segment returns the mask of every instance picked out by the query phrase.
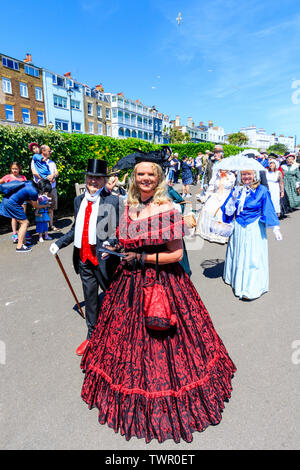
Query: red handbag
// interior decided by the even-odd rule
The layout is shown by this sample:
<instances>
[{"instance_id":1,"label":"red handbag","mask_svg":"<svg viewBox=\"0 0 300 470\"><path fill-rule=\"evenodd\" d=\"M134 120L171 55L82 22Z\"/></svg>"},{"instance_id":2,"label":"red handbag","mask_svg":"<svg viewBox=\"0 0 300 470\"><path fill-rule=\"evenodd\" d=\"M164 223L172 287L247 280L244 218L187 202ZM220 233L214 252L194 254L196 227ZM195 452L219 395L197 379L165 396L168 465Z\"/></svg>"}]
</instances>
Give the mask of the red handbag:
<instances>
[{"instance_id":1,"label":"red handbag","mask_svg":"<svg viewBox=\"0 0 300 470\"><path fill-rule=\"evenodd\" d=\"M168 330L172 326L176 325L177 321L176 315L173 314L171 308L166 291L159 280L158 263L158 252L156 258L156 279L148 284L143 285L143 311L145 318L145 324L150 329L163 331Z\"/></svg>"}]
</instances>

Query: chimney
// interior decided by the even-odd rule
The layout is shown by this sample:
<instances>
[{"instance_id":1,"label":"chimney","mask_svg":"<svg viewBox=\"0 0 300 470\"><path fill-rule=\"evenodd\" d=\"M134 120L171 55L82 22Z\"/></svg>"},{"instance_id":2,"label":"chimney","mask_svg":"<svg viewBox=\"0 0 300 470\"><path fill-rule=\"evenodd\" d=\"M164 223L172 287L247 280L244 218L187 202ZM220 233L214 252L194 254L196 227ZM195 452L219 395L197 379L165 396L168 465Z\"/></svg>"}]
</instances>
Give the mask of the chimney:
<instances>
[{"instance_id":1,"label":"chimney","mask_svg":"<svg viewBox=\"0 0 300 470\"><path fill-rule=\"evenodd\" d=\"M100 85L96 85L96 87L95 87L97 91L99 91L103 92L104 90L102 84L98 84Z\"/></svg>"},{"instance_id":2,"label":"chimney","mask_svg":"<svg viewBox=\"0 0 300 470\"><path fill-rule=\"evenodd\" d=\"M27 63L32 62L32 58L31 54L27 53L26 55L26 59L23 59L25 60L23 61Z\"/></svg>"},{"instance_id":3,"label":"chimney","mask_svg":"<svg viewBox=\"0 0 300 470\"><path fill-rule=\"evenodd\" d=\"M193 127L193 122L192 117L188 117L187 122L188 127L191 127L189 128Z\"/></svg>"},{"instance_id":4,"label":"chimney","mask_svg":"<svg viewBox=\"0 0 300 470\"><path fill-rule=\"evenodd\" d=\"M68 72L64 74L65 77L70 78L71 76L71 72Z\"/></svg>"},{"instance_id":5,"label":"chimney","mask_svg":"<svg viewBox=\"0 0 300 470\"><path fill-rule=\"evenodd\" d=\"M213 127L213 122L211 119L208 123L208 127L211 127L209 128Z\"/></svg>"},{"instance_id":6,"label":"chimney","mask_svg":"<svg viewBox=\"0 0 300 470\"><path fill-rule=\"evenodd\" d=\"M178 127L180 126L180 117L181 116L177 115L175 121L175 126Z\"/></svg>"},{"instance_id":7,"label":"chimney","mask_svg":"<svg viewBox=\"0 0 300 470\"><path fill-rule=\"evenodd\" d=\"M201 127L205 124L202 122L203 121L199 122L199 127Z\"/></svg>"}]
</instances>

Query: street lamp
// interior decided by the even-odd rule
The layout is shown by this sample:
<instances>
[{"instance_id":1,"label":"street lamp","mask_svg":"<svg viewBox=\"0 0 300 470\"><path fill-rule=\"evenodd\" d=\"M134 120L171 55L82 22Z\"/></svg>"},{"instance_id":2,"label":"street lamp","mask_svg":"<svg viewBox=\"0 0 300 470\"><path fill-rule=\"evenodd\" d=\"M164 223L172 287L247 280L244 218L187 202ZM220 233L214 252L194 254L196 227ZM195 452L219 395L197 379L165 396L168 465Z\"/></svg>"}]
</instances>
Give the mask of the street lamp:
<instances>
[{"instance_id":1,"label":"street lamp","mask_svg":"<svg viewBox=\"0 0 300 470\"><path fill-rule=\"evenodd\" d=\"M70 105L70 118L71 128L70 132L72 133L73 132L72 119L72 106L71 99L73 92L73 90L69 87L67 91L68 97L69 95Z\"/></svg>"}]
</instances>

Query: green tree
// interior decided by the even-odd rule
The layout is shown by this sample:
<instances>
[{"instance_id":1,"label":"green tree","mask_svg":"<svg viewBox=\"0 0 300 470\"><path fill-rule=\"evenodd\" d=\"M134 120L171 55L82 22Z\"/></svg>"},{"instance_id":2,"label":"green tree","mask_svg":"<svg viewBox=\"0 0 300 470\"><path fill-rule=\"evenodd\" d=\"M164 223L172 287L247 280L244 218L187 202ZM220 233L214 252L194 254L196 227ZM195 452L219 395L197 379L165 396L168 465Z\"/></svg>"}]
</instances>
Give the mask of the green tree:
<instances>
[{"instance_id":1,"label":"green tree","mask_svg":"<svg viewBox=\"0 0 300 470\"><path fill-rule=\"evenodd\" d=\"M284 155L287 151L288 153L288 149L284 144L278 143L273 145L268 148L268 153L273 152L275 153Z\"/></svg>"},{"instance_id":2,"label":"green tree","mask_svg":"<svg viewBox=\"0 0 300 470\"><path fill-rule=\"evenodd\" d=\"M190 136L187 132L183 134L180 130L172 128L171 130L170 128L169 138L170 136L170 142L171 144L182 143L186 143L190 141Z\"/></svg>"},{"instance_id":3,"label":"green tree","mask_svg":"<svg viewBox=\"0 0 300 470\"><path fill-rule=\"evenodd\" d=\"M228 135L228 140L231 145L241 146L246 145L248 141L248 137L243 133L241 132L236 132L238 133L233 133Z\"/></svg>"}]
</instances>

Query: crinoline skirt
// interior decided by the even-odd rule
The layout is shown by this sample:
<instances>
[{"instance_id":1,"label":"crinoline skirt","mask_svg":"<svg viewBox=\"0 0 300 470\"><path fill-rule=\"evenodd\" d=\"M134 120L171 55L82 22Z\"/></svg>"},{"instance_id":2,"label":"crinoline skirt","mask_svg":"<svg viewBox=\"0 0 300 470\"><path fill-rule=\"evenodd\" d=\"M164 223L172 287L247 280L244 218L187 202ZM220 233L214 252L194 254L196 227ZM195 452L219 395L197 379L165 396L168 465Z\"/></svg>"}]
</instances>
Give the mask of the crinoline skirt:
<instances>
[{"instance_id":1,"label":"crinoline skirt","mask_svg":"<svg viewBox=\"0 0 300 470\"><path fill-rule=\"evenodd\" d=\"M151 266L145 270L137 270L134 274L134 296L130 306L130 296L131 272L119 265L110 288L106 292L97 324L81 362L81 367L85 375L81 396L90 408L98 407L99 413L99 422L121 432L128 440L132 437L143 438L148 442L156 438L160 443L167 439L172 439L177 443L182 439L191 443L194 431L203 431L207 426L218 424L221 420L224 404L231 396L231 380L236 369L215 329L208 313L192 283L178 263L170 265L160 266L160 281L167 291L172 308L177 317L177 326L166 332L152 332L145 327L144 316L142 310L142 283L154 279L155 271Z\"/></svg>"}]
</instances>

